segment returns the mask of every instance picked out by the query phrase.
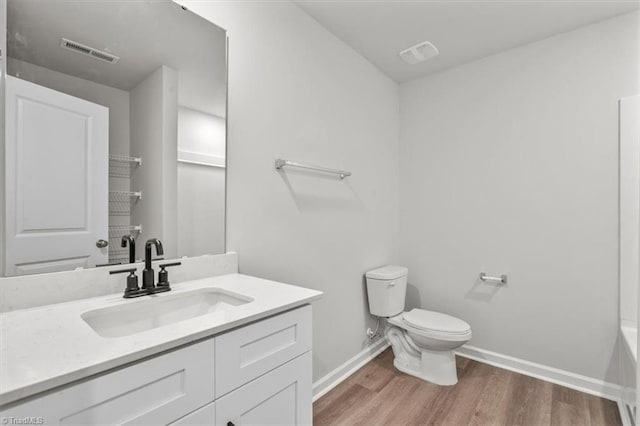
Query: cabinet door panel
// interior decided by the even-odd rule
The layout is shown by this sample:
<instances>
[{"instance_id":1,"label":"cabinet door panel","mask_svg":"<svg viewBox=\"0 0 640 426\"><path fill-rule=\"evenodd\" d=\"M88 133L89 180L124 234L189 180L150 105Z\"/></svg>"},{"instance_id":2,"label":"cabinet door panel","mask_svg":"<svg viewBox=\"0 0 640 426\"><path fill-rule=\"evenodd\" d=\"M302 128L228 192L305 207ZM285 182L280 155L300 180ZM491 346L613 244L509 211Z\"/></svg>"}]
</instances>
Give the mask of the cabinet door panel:
<instances>
[{"instance_id":1,"label":"cabinet door panel","mask_svg":"<svg viewBox=\"0 0 640 426\"><path fill-rule=\"evenodd\" d=\"M0 417L8 418L41 417L46 425L139 424L167 424L206 404L214 399L214 338L196 344L188 346L80 383L72 385L2 411Z\"/></svg>"},{"instance_id":2,"label":"cabinet door panel","mask_svg":"<svg viewBox=\"0 0 640 426\"><path fill-rule=\"evenodd\" d=\"M216 337L216 396L219 397L311 349L311 306L308 305L231 331Z\"/></svg>"},{"instance_id":3,"label":"cabinet door panel","mask_svg":"<svg viewBox=\"0 0 640 426\"><path fill-rule=\"evenodd\" d=\"M216 401L216 425L225 426L230 422L237 426L264 425L312 425L311 352L308 352L228 394Z\"/></svg>"}]
</instances>

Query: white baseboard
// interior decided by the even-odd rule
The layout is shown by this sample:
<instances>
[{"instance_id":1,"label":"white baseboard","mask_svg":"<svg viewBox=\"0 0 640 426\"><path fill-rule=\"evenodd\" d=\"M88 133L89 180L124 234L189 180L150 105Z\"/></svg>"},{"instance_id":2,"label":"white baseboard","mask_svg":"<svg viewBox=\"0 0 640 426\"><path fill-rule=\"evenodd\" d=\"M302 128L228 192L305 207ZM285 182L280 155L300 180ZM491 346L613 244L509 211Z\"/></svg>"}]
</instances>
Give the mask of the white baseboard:
<instances>
[{"instance_id":1,"label":"white baseboard","mask_svg":"<svg viewBox=\"0 0 640 426\"><path fill-rule=\"evenodd\" d=\"M358 370L386 349L390 345L384 337L379 339L373 344L366 348L326 375L313 383L313 400L314 402Z\"/></svg>"},{"instance_id":2,"label":"white baseboard","mask_svg":"<svg viewBox=\"0 0 640 426\"><path fill-rule=\"evenodd\" d=\"M595 379L585 376L535 363L486 350L466 345L455 351L458 355L484 363L553 383L583 392L618 402L622 395L622 390L621 386Z\"/></svg>"},{"instance_id":3,"label":"white baseboard","mask_svg":"<svg viewBox=\"0 0 640 426\"><path fill-rule=\"evenodd\" d=\"M617 402L617 404L621 419L622 423L622 426L634 426L635 424L631 417L629 411L628 412L628 407L620 398Z\"/></svg>"}]
</instances>

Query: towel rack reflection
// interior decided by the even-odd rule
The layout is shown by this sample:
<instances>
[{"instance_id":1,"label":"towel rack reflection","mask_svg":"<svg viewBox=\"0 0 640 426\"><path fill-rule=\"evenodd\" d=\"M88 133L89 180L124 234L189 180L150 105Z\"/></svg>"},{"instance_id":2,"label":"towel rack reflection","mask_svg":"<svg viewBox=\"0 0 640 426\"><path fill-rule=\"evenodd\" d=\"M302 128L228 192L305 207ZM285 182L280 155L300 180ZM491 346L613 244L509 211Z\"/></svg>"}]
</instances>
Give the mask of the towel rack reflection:
<instances>
[{"instance_id":1,"label":"towel rack reflection","mask_svg":"<svg viewBox=\"0 0 640 426\"><path fill-rule=\"evenodd\" d=\"M339 175L340 179L344 179L346 177L351 176L352 173L349 171L342 170L313 165L301 163L293 161L281 159L275 159L275 168L279 170L286 166L290 167L294 167L312 170L327 173Z\"/></svg>"},{"instance_id":2,"label":"towel rack reflection","mask_svg":"<svg viewBox=\"0 0 640 426\"><path fill-rule=\"evenodd\" d=\"M110 235L115 235L119 238L120 237L122 233L133 232L138 233L142 233L142 225L110 225L109 227L109 231Z\"/></svg>"},{"instance_id":3,"label":"towel rack reflection","mask_svg":"<svg viewBox=\"0 0 640 426\"><path fill-rule=\"evenodd\" d=\"M142 165L142 158L140 157L134 157L111 154L109 156L109 160L111 161L127 163L136 164L134 165L138 166Z\"/></svg>"}]
</instances>

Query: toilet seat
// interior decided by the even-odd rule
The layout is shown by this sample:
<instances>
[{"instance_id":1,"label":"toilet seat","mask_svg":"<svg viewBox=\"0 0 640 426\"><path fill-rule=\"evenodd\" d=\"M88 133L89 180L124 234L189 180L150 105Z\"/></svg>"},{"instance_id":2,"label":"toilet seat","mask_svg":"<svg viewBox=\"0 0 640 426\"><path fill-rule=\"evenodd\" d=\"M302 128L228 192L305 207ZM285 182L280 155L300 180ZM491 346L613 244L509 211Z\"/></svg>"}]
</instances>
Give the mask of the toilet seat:
<instances>
[{"instance_id":1,"label":"toilet seat","mask_svg":"<svg viewBox=\"0 0 640 426\"><path fill-rule=\"evenodd\" d=\"M427 337L438 338L448 340L456 340L460 338L467 338L471 333L471 328L469 324L458 318L437 312L420 309L414 309L400 315L403 328L414 333Z\"/></svg>"}]
</instances>

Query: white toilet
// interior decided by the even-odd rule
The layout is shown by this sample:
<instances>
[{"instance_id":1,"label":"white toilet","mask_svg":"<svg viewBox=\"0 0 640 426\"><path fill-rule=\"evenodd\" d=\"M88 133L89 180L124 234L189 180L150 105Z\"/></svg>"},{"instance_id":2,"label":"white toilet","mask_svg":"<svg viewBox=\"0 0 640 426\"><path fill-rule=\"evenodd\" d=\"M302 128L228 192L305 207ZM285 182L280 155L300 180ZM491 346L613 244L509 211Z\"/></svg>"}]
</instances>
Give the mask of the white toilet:
<instances>
[{"instance_id":1,"label":"white toilet","mask_svg":"<svg viewBox=\"0 0 640 426\"><path fill-rule=\"evenodd\" d=\"M388 326L385 334L392 347L394 355L394 365L398 370L439 385L453 385L457 383L457 375L454 350L469 341L472 335L470 324L460 319L446 314L420 309L415 309L404 313L408 269L400 266L385 266L366 273L367 288L370 312L373 315L387 318Z\"/></svg>"}]
</instances>

